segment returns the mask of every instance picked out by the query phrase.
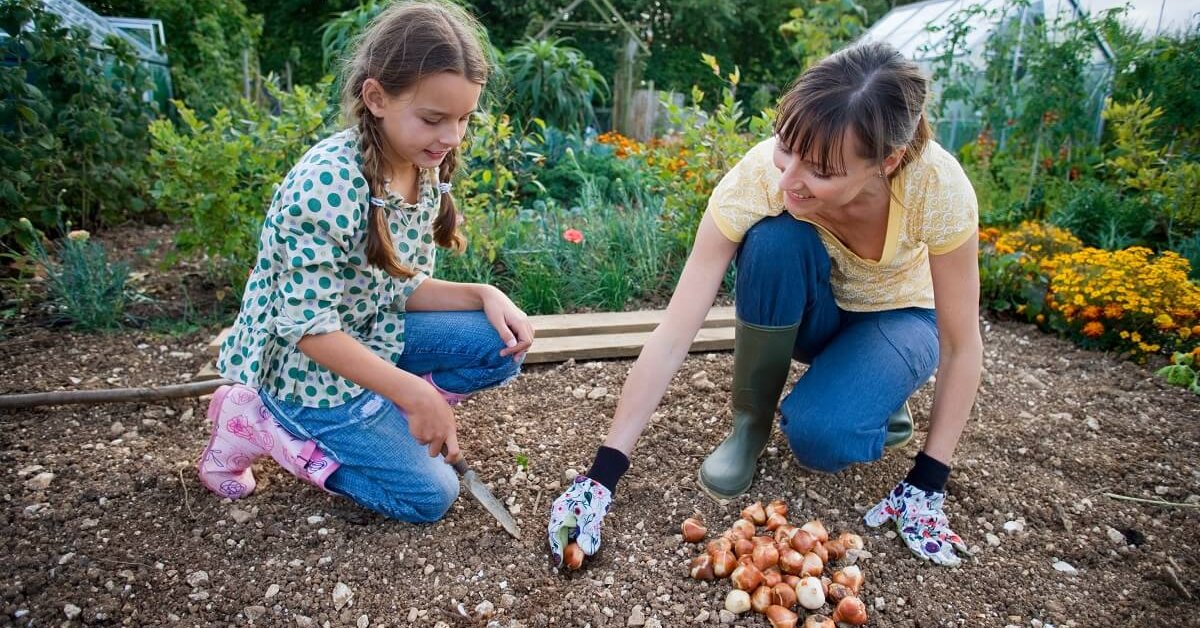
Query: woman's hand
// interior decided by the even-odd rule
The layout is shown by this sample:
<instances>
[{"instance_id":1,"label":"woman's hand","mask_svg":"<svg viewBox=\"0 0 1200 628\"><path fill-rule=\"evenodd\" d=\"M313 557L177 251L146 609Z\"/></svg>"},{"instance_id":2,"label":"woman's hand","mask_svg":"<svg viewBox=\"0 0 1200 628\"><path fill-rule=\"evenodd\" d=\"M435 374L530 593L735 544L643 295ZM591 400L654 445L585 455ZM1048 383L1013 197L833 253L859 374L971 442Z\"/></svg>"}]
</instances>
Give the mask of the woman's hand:
<instances>
[{"instance_id":1,"label":"woman's hand","mask_svg":"<svg viewBox=\"0 0 1200 628\"><path fill-rule=\"evenodd\" d=\"M500 290L491 286L481 286L482 309L489 321L497 331L506 348L499 353L503 356L513 356L517 360L522 359L532 344L534 337L534 330L526 314L518 307Z\"/></svg>"},{"instance_id":2,"label":"woman's hand","mask_svg":"<svg viewBox=\"0 0 1200 628\"><path fill-rule=\"evenodd\" d=\"M577 542L586 556L593 556L600 546L602 521L609 510L613 495L604 485L584 475L579 475L569 487L552 504L547 531L548 542L550 547L552 564L557 567L562 565L566 546L572 541Z\"/></svg>"}]
</instances>

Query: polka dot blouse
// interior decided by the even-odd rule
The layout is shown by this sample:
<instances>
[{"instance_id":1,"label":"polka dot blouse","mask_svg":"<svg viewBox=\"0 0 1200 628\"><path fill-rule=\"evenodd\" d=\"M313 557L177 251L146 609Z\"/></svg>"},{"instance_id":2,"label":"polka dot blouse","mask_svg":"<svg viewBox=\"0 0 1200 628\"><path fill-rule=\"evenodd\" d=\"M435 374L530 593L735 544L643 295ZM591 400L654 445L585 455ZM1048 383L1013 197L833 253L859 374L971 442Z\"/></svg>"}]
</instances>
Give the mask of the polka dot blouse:
<instances>
[{"instance_id":1,"label":"polka dot blouse","mask_svg":"<svg viewBox=\"0 0 1200 628\"><path fill-rule=\"evenodd\" d=\"M265 390L275 398L318 408L341 405L363 392L361 387L323 368L300 351L297 344L305 335L344 331L384 359L396 363L404 349L404 308L407 298L432 272L434 261L433 222L439 202L436 170L421 170L418 201L415 205L393 196L385 200L389 226L400 261L418 273L408 280L395 278L369 264L366 254L370 192L362 171L356 131L347 129L320 142L291 170L274 195L261 231L257 260L251 272L233 330L222 344L216 367L223 377Z\"/></svg>"}]
</instances>

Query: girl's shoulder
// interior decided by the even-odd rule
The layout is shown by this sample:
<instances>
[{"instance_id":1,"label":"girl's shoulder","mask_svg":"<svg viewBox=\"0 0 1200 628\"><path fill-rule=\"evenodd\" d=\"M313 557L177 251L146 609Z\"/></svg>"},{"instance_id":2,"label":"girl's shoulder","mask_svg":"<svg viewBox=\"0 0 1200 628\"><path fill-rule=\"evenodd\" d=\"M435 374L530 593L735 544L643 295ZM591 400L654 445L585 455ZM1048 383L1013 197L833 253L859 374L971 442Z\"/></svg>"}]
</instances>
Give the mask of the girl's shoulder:
<instances>
[{"instance_id":1,"label":"girl's shoulder","mask_svg":"<svg viewBox=\"0 0 1200 628\"><path fill-rule=\"evenodd\" d=\"M317 191L335 190L343 194L352 190L350 201L366 203L368 199L368 185L361 169L362 160L358 145L357 133L351 128L333 134L314 145L290 170L283 183L283 190L295 190L304 193L313 193Z\"/></svg>"},{"instance_id":2,"label":"girl's shoulder","mask_svg":"<svg viewBox=\"0 0 1200 628\"><path fill-rule=\"evenodd\" d=\"M357 133L352 127L330 135L316 144L307 151L296 166L307 166L347 167L356 172L361 172L362 157L360 152Z\"/></svg>"}]
</instances>

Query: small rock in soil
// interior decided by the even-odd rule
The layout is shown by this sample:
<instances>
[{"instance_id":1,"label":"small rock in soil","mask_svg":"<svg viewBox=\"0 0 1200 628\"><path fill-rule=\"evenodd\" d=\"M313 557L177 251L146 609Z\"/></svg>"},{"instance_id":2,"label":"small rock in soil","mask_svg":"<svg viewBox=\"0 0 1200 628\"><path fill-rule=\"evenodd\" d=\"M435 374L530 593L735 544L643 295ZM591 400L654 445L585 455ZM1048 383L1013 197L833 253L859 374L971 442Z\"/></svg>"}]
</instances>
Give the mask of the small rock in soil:
<instances>
[{"instance_id":1,"label":"small rock in soil","mask_svg":"<svg viewBox=\"0 0 1200 628\"><path fill-rule=\"evenodd\" d=\"M356 621L356 628L368 628L369 624L370 624L368 615L364 614L358 617Z\"/></svg>"},{"instance_id":2,"label":"small rock in soil","mask_svg":"<svg viewBox=\"0 0 1200 628\"><path fill-rule=\"evenodd\" d=\"M608 394L608 390L606 387L600 386L598 387L594 387L591 391L587 393L587 399L592 400L596 400L604 397Z\"/></svg>"},{"instance_id":3,"label":"small rock in soil","mask_svg":"<svg viewBox=\"0 0 1200 628\"><path fill-rule=\"evenodd\" d=\"M1124 534L1117 530L1111 527L1107 527L1106 532L1107 536L1114 544L1125 545L1128 543Z\"/></svg>"},{"instance_id":4,"label":"small rock in soil","mask_svg":"<svg viewBox=\"0 0 1200 628\"><path fill-rule=\"evenodd\" d=\"M264 599L268 600L276 596L280 590L280 586L276 584L271 584L268 588L264 595Z\"/></svg>"},{"instance_id":5,"label":"small rock in soil","mask_svg":"<svg viewBox=\"0 0 1200 628\"><path fill-rule=\"evenodd\" d=\"M265 615L267 611L266 607L261 605L252 605L244 608L243 611L244 615L251 621L256 621Z\"/></svg>"},{"instance_id":6,"label":"small rock in soil","mask_svg":"<svg viewBox=\"0 0 1200 628\"><path fill-rule=\"evenodd\" d=\"M353 594L349 586L341 582L338 582L333 590L332 597L336 610L340 610L349 603L353 595Z\"/></svg>"},{"instance_id":7,"label":"small rock in soil","mask_svg":"<svg viewBox=\"0 0 1200 628\"><path fill-rule=\"evenodd\" d=\"M737 619L737 615L730 611L726 609L721 609L719 612L719 620L721 624L731 624Z\"/></svg>"},{"instance_id":8,"label":"small rock in soil","mask_svg":"<svg viewBox=\"0 0 1200 628\"><path fill-rule=\"evenodd\" d=\"M48 472L42 472L25 481L24 485L31 490L40 491L48 489L55 476L55 474Z\"/></svg>"},{"instance_id":9,"label":"small rock in soil","mask_svg":"<svg viewBox=\"0 0 1200 628\"><path fill-rule=\"evenodd\" d=\"M200 587L209 583L209 576L206 571L201 570L199 571L191 572L186 577L186 582L194 588Z\"/></svg>"},{"instance_id":10,"label":"small rock in soil","mask_svg":"<svg viewBox=\"0 0 1200 628\"><path fill-rule=\"evenodd\" d=\"M999 537L991 533L987 533L985 536L987 544L990 546L995 547L999 546L1001 543Z\"/></svg>"},{"instance_id":11,"label":"small rock in soil","mask_svg":"<svg viewBox=\"0 0 1200 628\"><path fill-rule=\"evenodd\" d=\"M1014 520L1008 521L1003 524L1003 528L1006 533L1013 534L1017 534L1023 532L1025 527L1025 523L1023 519Z\"/></svg>"},{"instance_id":12,"label":"small rock in soil","mask_svg":"<svg viewBox=\"0 0 1200 628\"><path fill-rule=\"evenodd\" d=\"M310 628L316 624L310 617L303 615L295 615L294 619L296 623L299 628Z\"/></svg>"},{"instance_id":13,"label":"small rock in soil","mask_svg":"<svg viewBox=\"0 0 1200 628\"><path fill-rule=\"evenodd\" d=\"M638 605L634 606L626 622L626 626L630 627L643 626L645 625L646 621L643 611L642 605Z\"/></svg>"},{"instance_id":14,"label":"small rock in soil","mask_svg":"<svg viewBox=\"0 0 1200 628\"><path fill-rule=\"evenodd\" d=\"M68 602L64 607L63 611L68 620L73 620L77 618L81 613L82 609L74 604Z\"/></svg>"},{"instance_id":15,"label":"small rock in soil","mask_svg":"<svg viewBox=\"0 0 1200 628\"><path fill-rule=\"evenodd\" d=\"M1077 569L1069 563L1060 560L1053 564L1053 568L1058 571L1073 576L1078 575Z\"/></svg>"},{"instance_id":16,"label":"small rock in soil","mask_svg":"<svg viewBox=\"0 0 1200 628\"><path fill-rule=\"evenodd\" d=\"M490 601L485 600L476 605L474 610L476 615L478 618L487 619L491 618L495 613L495 607Z\"/></svg>"}]
</instances>

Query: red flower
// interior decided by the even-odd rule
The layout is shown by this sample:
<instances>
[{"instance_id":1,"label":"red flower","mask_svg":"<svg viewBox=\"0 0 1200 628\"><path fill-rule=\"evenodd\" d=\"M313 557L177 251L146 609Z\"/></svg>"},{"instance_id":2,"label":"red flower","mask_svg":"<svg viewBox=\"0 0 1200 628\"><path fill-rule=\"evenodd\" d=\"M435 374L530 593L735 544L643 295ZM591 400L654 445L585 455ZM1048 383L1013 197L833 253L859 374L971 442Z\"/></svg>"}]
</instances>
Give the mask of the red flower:
<instances>
[{"instance_id":1,"label":"red flower","mask_svg":"<svg viewBox=\"0 0 1200 628\"><path fill-rule=\"evenodd\" d=\"M582 232L576 229L566 229L563 233L563 239L574 244L581 244L584 240L584 236Z\"/></svg>"}]
</instances>

